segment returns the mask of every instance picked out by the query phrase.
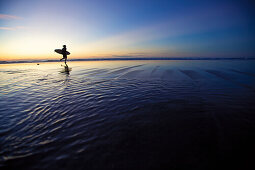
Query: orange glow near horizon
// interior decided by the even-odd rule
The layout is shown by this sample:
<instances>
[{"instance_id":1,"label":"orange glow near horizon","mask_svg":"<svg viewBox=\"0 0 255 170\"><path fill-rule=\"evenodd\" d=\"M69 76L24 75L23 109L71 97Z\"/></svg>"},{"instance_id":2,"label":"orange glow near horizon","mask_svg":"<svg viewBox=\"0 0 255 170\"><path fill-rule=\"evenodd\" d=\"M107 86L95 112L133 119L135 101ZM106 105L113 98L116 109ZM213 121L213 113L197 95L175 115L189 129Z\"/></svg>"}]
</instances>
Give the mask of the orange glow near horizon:
<instances>
[{"instance_id":1,"label":"orange glow near horizon","mask_svg":"<svg viewBox=\"0 0 255 170\"><path fill-rule=\"evenodd\" d=\"M25 0L19 0L14 3L7 1L1 2L0 23L0 60L55 60L62 57L53 50L61 48L63 44L67 45L67 50L72 54L67 58L69 59L115 57L254 57L254 29L250 28L253 22L253 16L248 16L247 9L242 7L238 4L233 3L209 2L213 4L202 3L201 6L186 6L176 1L171 1L167 2L168 5L159 2L155 3L146 2L153 10L148 12L143 3L138 3L137 6L127 1L109 2L109 5L102 5L103 1L94 1L48 0L41 1ZM175 8L176 5L181 8Z\"/></svg>"},{"instance_id":2,"label":"orange glow near horizon","mask_svg":"<svg viewBox=\"0 0 255 170\"><path fill-rule=\"evenodd\" d=\"M60 37L53 37L46 35L40 35L32 34L34 35L18 36L10 39L5 43L1 45L0 56L0 61L19 60L41 60L46 59L53 60L61 58L61 55L54 52L54 49L62 48L63 43L67 45L67 50L72 54L68 56L69 59L92 58L104 58L120 56L127 56L150 57L161 57L165 55L170 55L164 49L155 47L151 47L150 49L140 49L134 46L129 46L130 42L126 40L121 37L115 37L89 43L85 44L73 44L65 43L64 40L57 42L55 41ZM122 43L118 43L118 41L122 41Z\"/></svg>"}]
</instances>

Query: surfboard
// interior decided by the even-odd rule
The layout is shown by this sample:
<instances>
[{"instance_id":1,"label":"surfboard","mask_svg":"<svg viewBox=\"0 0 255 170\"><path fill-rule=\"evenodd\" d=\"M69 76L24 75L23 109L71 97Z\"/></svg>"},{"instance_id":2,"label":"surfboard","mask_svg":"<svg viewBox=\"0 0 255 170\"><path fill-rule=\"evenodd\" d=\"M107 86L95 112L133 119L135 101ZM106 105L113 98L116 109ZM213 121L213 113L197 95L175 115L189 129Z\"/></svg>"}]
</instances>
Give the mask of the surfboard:
<instances>
[{"instance_id":1,"label":"surfboard","mask_svg":"<svg viewBox=\"0 0 255 170\"><path fill-rule=\"evenodd\" d=\"M63 54L62 49L55 49L55 52L59 54ZM70 52L66 51L66 55L70 55Z\"/></svg>"}]
</instances>

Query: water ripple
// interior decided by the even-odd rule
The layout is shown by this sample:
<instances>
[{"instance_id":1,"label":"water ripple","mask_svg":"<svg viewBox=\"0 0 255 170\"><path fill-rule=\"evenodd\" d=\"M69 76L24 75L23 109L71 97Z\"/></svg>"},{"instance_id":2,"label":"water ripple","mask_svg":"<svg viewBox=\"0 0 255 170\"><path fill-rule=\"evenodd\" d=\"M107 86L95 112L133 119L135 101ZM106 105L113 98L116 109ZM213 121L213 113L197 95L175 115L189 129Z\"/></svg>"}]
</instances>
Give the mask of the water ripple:
<instances>
[{"instance_id":1,"label":"water ripple","mask_svg":"<svg viewBox=\"0 0 255 170\"><path fill-rule=\"evenodd\" d=\"M246 145L250 146L254 143L252 131L255 127L254 123L255 101L253 72L245 70L231 70L234 74L227 72L230 70L218 70L213 66L200 69L184 65L180 67L162 64L134 64L121 65L113 67L88 68L80 66L70 68L69 74L59 73L59 68L48 71L21 69L0 71L3 78L0 82L0 166L5 167L31 169L68 169L72 166L78 169L102 169L120 169L124 165L130 169L135 169L134 165L147 162L153 166L165 163L169 160L180 159L175 154L182 153L185 158L210 161L217 158L211 158L210 154L217 154L221 159L228 157L222 153L229 144L232 148L240 145L241 141L237 136L239 135L252 141ZM58 167L66 162L70 162L66 168ZM203 152L209 145L211 149L208 154ZM115 168L108 164L108 162L114 164ZM144 162L139 162L142 158Z\"/></svg>"}]
</instances>

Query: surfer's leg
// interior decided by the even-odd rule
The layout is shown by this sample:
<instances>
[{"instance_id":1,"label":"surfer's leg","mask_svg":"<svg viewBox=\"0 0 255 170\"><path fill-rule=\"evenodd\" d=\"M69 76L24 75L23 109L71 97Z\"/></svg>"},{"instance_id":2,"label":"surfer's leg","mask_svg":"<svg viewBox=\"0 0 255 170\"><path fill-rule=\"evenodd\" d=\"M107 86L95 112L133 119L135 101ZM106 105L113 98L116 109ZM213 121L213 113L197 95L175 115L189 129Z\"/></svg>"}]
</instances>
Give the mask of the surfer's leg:
<instances>
[{"instance_id":1,"label":"surfer's leg","mask_svg":"<svg viewBox=\"0 0 255 170\"><path fill-rule=\"evenodd\" d=\"M63 55L62 59L60 59L61 62L64 58L65 60L65 56Z\"/></svg>"},{"instance_id":2,"label":"surfer's leg","mask_svg":"<svg viewBox=\"0 0 255 170\"><path fill-rule=\"evenodd\" d=\"M67 57L66 59L65 57L65 65L66 63Z\"/></svg>"}]
</instances>

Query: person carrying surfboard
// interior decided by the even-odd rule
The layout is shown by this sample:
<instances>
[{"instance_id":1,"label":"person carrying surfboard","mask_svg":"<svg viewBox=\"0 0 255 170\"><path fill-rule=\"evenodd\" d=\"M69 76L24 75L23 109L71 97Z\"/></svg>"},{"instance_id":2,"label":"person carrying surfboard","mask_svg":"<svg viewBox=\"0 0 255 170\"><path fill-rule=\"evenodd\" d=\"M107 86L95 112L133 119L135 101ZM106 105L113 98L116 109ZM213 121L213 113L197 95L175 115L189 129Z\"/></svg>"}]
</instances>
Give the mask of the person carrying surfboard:
<instances>
[{"instance_id":1,"label":"person carrying surfboard","mask_svg":"<svg viewBox=\"0 0 255 170\"><path fill-rule=\"evenodd\" d=\"M66 65L67 55L70 55L70 52L67 51L66 46L67 45L63 45L63 48L61 49L55 49L54 51L57 53L62 55L63 57L63 58L59 60L62 61L64 58L65 61L65 63Z\"/></svg>"},{"instance_id":2,"label":"person carrying surfboard","mask_svg":"<svg viewBox=\"0 0 255 170\"><path fill-rule=\"evenodd\" d=\"M65 64L66 64L67 56L67 52L66 45L63 45L62 52L63 58L59 60L62 61L64 59L65 60Z\"/></svg>"}]
</instances>

